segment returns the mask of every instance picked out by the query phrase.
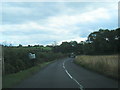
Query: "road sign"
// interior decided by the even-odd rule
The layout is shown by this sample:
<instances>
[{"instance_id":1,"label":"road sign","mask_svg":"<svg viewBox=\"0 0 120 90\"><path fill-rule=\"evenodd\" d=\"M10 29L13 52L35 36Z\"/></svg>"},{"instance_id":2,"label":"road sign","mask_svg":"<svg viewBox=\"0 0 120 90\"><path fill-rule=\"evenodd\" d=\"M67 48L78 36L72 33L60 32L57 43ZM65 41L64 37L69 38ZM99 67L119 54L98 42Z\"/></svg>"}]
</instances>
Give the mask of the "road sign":
<instances>
[{"instance_id":1,"label":"road sign","mask_svg":"<svg viewBox=\"0 0 120 90\"><path fill-rule=\"evenodd\" d=\"M29 53L29 59L35 59L36 58L35 54Z\"/></svg>"}]
</instances>

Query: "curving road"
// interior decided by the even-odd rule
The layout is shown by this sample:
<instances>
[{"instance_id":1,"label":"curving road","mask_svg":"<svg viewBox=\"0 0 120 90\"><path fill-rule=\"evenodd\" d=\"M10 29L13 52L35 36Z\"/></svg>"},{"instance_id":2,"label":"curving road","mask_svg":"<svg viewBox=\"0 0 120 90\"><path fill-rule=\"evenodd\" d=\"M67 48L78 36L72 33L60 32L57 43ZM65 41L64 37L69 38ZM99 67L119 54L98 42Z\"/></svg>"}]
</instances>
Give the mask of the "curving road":
<instances>
[{"instance_id":1,"label":"curving road","mask_svg":"<svg viewBox=\"0 0 120 90\"><path fill-rule=\"evenodd\" d=\"M68 58L60 60L54 62L51 64L50 64L46 67L40 70L39 72L32 76L33 77L28 78L15 87L16 88L80 88L82 90L84 88L118 88L118 82L109 78L105 77L94 72L89 71L73 63L74 58Z\"/></svg>"}]
</instances>

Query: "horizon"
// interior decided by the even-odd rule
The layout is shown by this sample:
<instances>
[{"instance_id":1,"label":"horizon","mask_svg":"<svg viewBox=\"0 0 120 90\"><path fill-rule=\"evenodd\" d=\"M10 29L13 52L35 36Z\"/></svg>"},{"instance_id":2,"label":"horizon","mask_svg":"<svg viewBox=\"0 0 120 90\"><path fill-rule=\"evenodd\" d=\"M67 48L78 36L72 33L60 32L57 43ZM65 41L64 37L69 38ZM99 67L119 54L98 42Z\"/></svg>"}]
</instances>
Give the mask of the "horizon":
<instances>
[{"instance_id":1,"label":"horizon","mask_svg":"<svg viewBox=\"0 0 120 90\"><path fill-rule=\"evenodd\" d=\"M36 45L46 47L47 46L51 46L58 45L58 46L62 44L64 42L68 42L68 43L76 40L71 40L67 41L62 41L58 43L59 42L53 41L53 43L44 45L42 44L37 44L29 45L31 44L26 45L18 44L19 45L14 45L11 43L5 42L7 41L2 42L2 44L0 44L1 45L5 46L9 46L18 47L20 45L22 45L22 47L28 47L30 45L32 47L34 47ZM76 41L78 44L82 42L86 42L88 39L86 37L86 40L78 42ZM112 30L106 29L101 29L103 30L107 30L111 31ZM97 31L93 31L95 32L98 32L101 28ZM117 28L113 30L119 29ZM91 33L93 33L92 31Z\"/></svg>"}]
</instances>

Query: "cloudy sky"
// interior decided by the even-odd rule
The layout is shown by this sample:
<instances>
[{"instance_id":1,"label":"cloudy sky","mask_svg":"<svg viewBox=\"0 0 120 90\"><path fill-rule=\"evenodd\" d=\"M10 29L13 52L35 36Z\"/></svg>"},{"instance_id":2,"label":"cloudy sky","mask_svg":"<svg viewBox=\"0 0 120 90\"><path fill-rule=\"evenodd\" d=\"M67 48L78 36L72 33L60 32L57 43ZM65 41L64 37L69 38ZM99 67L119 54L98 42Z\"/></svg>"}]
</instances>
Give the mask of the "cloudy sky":
<instances>
[{"instance_id":1,"label":"cloudy sky","mask_svg":"<svg viewBox=\"0 0 120 90\"><path fill-rule=\"evenodd\" d=\"M0 43L7 42L7 43L11 43L14 45L22 44L23 45L28 45L42 44L44 45L51 44L55 41L59 44L63 41L71 41L75 40L78 42L86 40L87 36L92 32L94 31L98 31L100 28L105 29L116 29L118 26L118 3L116 2L66 2L5 2L3 3L2 4L2 8L0 12L2 16L2 21L0 24L0 36L2 36L0 39Z\"/></svg>"}]
</instances>

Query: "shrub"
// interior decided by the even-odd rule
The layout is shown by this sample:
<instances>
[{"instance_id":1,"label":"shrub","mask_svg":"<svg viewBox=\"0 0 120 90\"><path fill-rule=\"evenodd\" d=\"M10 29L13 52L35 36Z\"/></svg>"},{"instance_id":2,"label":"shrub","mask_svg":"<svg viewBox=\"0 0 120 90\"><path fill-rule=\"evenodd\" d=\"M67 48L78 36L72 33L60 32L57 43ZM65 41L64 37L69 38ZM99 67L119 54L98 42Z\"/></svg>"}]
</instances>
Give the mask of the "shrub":
<instances>
[{"instance_id":1,"label":"shrub","mask_svg":"<svg viewBox=\"0 0 120 90\"><path fill-rule=\"evenodd\" d=\"M41 52L41 48L29 47L24 48L26 47L4 47L4 53L5 69L5 74L15 73L25 69L27 69L33 66L32 62L33 64L32 60L29 59L28 54L31 53L35 53L36 55L35 65L36 64L37 64L50 61L63 57L64 57L64 55L60 53L55 53L49 50L46 51L46 48L44 52L43 49Z\"/></svg>"},{"instance_id":2,"label":"shrub","mask_svg":"<svg viewBox=\"0 0 120 90\"><path fill-rule=\"evenodd\" d=\"M5 72L6 74L15 73L16 70L14 66L13 66L9 63L5 63Z\"/></svg>"}]
</instances>

